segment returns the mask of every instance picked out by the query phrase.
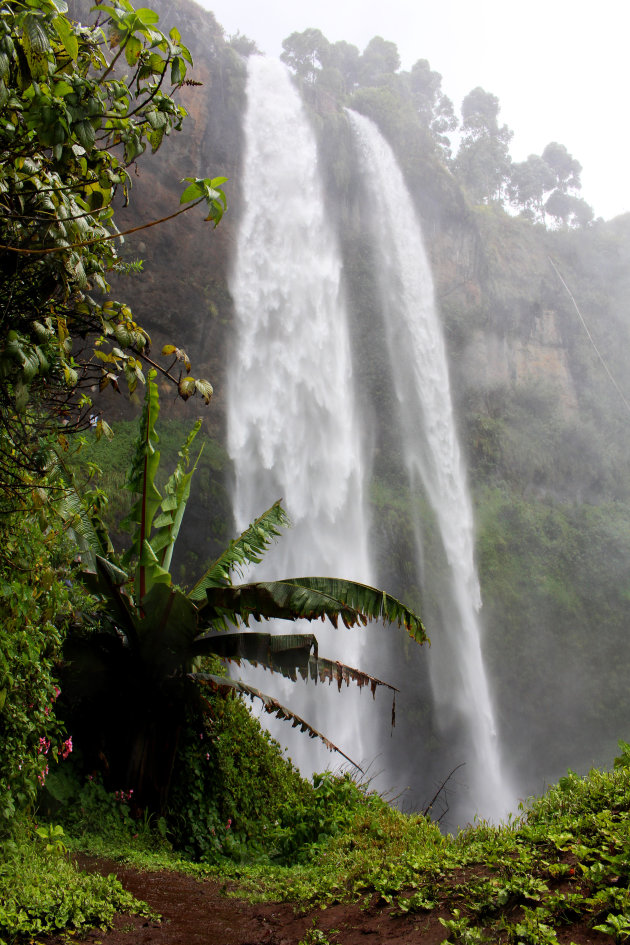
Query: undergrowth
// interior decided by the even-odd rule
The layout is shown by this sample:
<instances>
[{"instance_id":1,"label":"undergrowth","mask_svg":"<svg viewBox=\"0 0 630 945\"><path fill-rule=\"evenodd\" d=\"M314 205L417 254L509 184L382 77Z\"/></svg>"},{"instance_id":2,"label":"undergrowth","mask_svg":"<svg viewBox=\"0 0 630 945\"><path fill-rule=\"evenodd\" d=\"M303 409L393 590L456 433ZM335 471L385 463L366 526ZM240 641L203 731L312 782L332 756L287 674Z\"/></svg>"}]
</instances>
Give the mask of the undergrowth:
<instances>
[{"instance_id":1,"label":"undergrowth","mask_svg":"<svg viewBox=\"0 0 630 945\"><path fill-rule=\"evenodd\" d=\"M109 923L115 910L137 911L141 908L111 878L81 877L70 864L65 848L111 856L145 869L177 869L195 874L229 877L240 894L254 900L293 901L304 909L354 901L389 909L396 915L424 916L443 926L444 943L503 943L517 945L546 945L557 942L562 929L579 923L620 943L630 936L630 746L622 742L622 753L613 772L592 771L587 778L570 772L543 796L524 805L519 816L498 827L481 821L454 836L445 836L426 818L401 813L352 782L348 775L318 775L295 809L293 825L286 819L262 853L257 841L247 857L247 838L233 857L221 853L200 862L175 846L168 820L133 816L128 799L107 795L101 785L91 782L82 788L73 805L74 815L66 820L66 828L43 827L13 843L0 868L0 933L9 942L24 940L41 931Z\"/></svg>"},{"instance_id":2,"label":"undergrowth","mask_svg":"<svg viewBox=\"0 0 630 945\"><path fill-rule=\"evenodd\" d=\"M0 861L0 945L12 945L16 942L31 941L37 936L57 933L61 931L72 932L86 931L96 926L108 928L117 912L129 912L137 915L152 916L151 910L128 893L113 875L88 874L76 868L68 854L63 830L60 826L38 827L23 821L15 827L12 838L4 841Z\"/></svg>"},{"instance_id":3,"label":"undergrowth","mask_svg":"<svg viewBox=\"0 0 630 945\"><path fill-rule=\"evenodd\" d=\"M570 772L542 797L523 806L520 817L498 827L481 821L455 836L442 836L437 827L422 817L407 816L371 799L356 813L350 827L315 849L311 860L298 868L279 868L243 875L249 889L259 895L299 902L305 907L355 900L391 908L395 914L439 912L446 943L498 942L538 945L556 943L561 929L579 922L620 942L630 937L630 768L630 746L626 746L614 772L593 771L585 778Z\"/></svg>"}]
</instances>

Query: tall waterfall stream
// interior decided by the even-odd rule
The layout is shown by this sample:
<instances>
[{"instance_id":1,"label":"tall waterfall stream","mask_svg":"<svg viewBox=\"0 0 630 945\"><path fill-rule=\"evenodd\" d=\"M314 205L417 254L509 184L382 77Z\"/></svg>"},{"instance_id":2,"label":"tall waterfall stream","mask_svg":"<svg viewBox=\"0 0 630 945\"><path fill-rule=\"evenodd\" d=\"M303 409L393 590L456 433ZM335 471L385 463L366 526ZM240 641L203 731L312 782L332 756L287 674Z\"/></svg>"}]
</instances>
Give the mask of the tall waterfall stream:
<instances>
[{"instance_id":1,"label":"tall waterfall stream","mask_svg":"<svg viewBox=\"0 0 630 945\"><path fill-rule=\"evenodd\" d=\"M438 718L447 721L456 714L469 732L470 746L467 775L478 814L496 817L507 813L513 798L501 771L494 714L481 650L480 591L474 557L474 531L473 514L455 425L445 347L434 296L432 277L420 227L411 198L393 152L372 121L353 111L348 112L358 140L361 166L373 221L379 221L372 230L379 261L377 280L399 410L404 455L411 486L420 481L425 488L436 517L447 560L456 624L446 622L447 632L433 637L429 663ZM418 520L415 525L419 550L422 537Z\"/></svg>"},{"instance_id":2,"label":"tall waterfall stream","mask_svg":"<svg viewBox=\"0 0 630 945\"><path fill-rule=\"evenodd\" d=\"M373 583L367 552L368 524L363 498L361 441L353 394L352 371L346 312L340 284L341 261L334 231L326 216L318 172L316 142L297 93L282 64L255 55L249 59L248 98L245 120L246 154L242 185L244 206L231 285L237 315L235 349L228 389L228 445L236 470L234 509L237 526L243 528L280 497L293 523L255 571L258 579L308 575L337 576ZM299 684L292 685L258 676L255 683L260 689L273 685L280 698L327 735L357 762L365 761L363 742L368 693L329 691ZM361 631L335 630L319 623L303 627L318 636L320 654L360 665ZM290 753L306 774L338 764L326 750L298 735ZM281 740L290 729L286 723L272 729Z\"/></svg>"},{"instance_id":3,"label":"tall waterfall stream","mask_svg":"<svg viewBox=\"0 0 630 945\"><path fill-rule=\"evenodd\" d=\"M248 74L242 214L230 284L236 311L234 350L228 378L228 446L235 465L234 513L241 529L280 497L294 524L256 570L257 577L277 578L307 574L333 575L373 583L374 566L368 553L370 520L364 497L370 470L353 376L348 316L342 288L342 262L335 230L326 213L315 138L295 88L281 63L252 55ZM379 258L378 284L410 486L422 483L434 512L448 564L454 619L447 633L433 637L429 660L437 717L465 729L471 805L468 813L497 818L506 813L514 799L502 776L492 704L481 651L480 592L474 561L473 515L453 417L446 355L421 230L395 157L373 124L355 113L348 113L357 138L360 170L376 225L372 236ZM389 708L380 692L374 704L368 692L316 690L312 687L256 675L254 684L273 693L320 729L357 762L372 765ZM304 628L317 634L322 655L354 664L387 678L376 666L365 666L361 631L333 630L318 624ZM291 743L291 756L307 775L337 762L303 737ZM286 725L272 727L275 736L284 741ZM415 527L419 560L422 538L419 521Z\"/></svg>"}]
</instances>

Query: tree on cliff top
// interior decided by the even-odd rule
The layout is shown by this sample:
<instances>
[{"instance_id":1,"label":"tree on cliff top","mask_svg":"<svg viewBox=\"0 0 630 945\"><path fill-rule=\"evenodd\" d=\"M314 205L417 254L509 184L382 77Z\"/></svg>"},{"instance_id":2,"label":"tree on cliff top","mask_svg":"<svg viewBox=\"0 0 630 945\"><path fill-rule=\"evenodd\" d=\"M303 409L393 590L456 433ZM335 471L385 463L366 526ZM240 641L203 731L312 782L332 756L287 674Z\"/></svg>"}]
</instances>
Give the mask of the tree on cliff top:
<instances>
[{"instance_id":1,"label":"tree on cliff top","mask_svg":"<svg viewBox=\"0 0 630 945\"><path fill-rule=\"evenodd\" d=\"M545 222L548 214L560 223L567 226L585 226L593 219L593 209L578 195L581 185L580 174L582 169L580 163L570 154L565 146L553 141L544 148L542 156L530 155L527 160L512 165L508 190L509 199L514 206L522 208L523 215L534 221Z\"/></svg>"},{"instance_id":2,"label":"tree on cliff top","mask_svg":"<svg viewBox=\"0 0 630 945\"><path fill-rule=\"evenodd\" d=\"M462 139L454 164L454 170L473 200L479 203L502 199L505 186L510 170L509 143L513 134L506 125L498 125L499 101L497 97L477 86L464 99L462 105Z\"/></svg>"}]
</instances>

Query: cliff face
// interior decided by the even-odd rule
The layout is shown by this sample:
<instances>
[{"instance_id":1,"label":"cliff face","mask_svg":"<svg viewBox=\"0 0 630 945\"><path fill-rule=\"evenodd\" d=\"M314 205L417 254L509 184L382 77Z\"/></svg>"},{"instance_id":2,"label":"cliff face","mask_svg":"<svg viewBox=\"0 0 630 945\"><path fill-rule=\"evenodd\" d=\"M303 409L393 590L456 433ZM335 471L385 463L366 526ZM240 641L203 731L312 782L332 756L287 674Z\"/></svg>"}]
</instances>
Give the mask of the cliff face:
<instances>
[{"instance_id":1,"label":"cliff face","mask_svg":"<svg viewBox=\"0 0 630 945\"><path fill-rule=\"evenodd\" d=\"M475 329L465 347L458 366L459 382L467 388L478 390L504 388L516 388L545 384L557 397L562 414L568 419L578 408L578 399L568 363L568 353L561 336L556 313L547 309L537 317L529 339L515 338L511 339L489 330Z\"/></svg>"}]
</instances>

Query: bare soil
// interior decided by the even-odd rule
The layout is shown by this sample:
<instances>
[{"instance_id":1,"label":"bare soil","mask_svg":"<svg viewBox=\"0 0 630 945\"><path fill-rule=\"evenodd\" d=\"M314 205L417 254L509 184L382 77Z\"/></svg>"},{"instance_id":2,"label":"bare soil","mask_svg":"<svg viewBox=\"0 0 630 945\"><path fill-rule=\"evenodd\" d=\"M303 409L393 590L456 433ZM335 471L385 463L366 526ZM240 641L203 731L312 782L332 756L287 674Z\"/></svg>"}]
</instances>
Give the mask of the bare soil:
<instances>
[{"instance_id":1,"label":"bare soil","mask_svg":"<svg viewBox=\"0 0 630 945\"><path fill-rule=\"evenodd\" d=\"M114 928L106 933L96 928L82 938L73 935L72 941L86 945L296 945L305 938L316 943L318 938L307 933L317 928L332 945L439 945L447 938L446 930L439 922L440 915L447 917L446 912L435 909L428 913L401 916L392 914L392 908L373 905L367 908L357 904L346 904L300 913L289 903L254 904L229 897L230 886L214 879L201 880L176 872L144 872L109 861L82 857L79 864L85 869L116 874L125 888L163 916L160 922L128 915L118 916ZM558 932L558 940L565 945L599 945L615 941L612 937L590 930L584 923L567 926ZM41 945L65 945L67 939L57 936L40 940Z\"/></svg>"}]
</instances>

